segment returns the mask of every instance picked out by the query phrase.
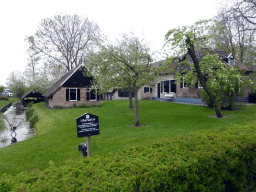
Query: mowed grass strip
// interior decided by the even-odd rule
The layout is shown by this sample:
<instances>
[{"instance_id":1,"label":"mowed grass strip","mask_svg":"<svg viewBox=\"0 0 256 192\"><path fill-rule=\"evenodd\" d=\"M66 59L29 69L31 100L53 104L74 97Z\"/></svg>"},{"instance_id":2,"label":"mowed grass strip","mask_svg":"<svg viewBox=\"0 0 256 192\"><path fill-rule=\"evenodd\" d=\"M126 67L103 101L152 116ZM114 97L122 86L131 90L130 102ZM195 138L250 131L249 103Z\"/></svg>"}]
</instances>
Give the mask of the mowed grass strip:
<instances>
[{"instance_id":1,"label":"mowed grass strip","mask_svg":"<svg viewBox=\"0 0 256 192\"><path fill-rule=\"evenodd\" d=\"M142 145L164 137L176 138L176 136L200 129L214 129L221 125L226 125L234 123L238 124L247 121L255 119L256 111L256 106L250 106L244 107L237 111L222 111L227 118L213 118L208 116L215 114L213 109L207 108L202 106L181 104L146 100L139 101L139 113L140 123L144 126L134 127L134 109L128 109L128 101L124 100L120 101L111 101L103 101L101 104L102 107L76 108L53 110L46 108L43 103L37 103L35 108L44 116L38 123L36 128L40 134L35 137L0 149L0 175L7 173L14 175L23 171L36 169L37 170L43 170L49 167L49 161L52 160L56 166L64 165L68 159L81 159L78 149L78 145L83 142L86 142L86 138L77 138L76 118L87 112L99 116L100 130L100 135L91 137L92 153L92 157L99 157L109 153L113 153L128 146L141 144Z\"/></svg>"}]
</instances>

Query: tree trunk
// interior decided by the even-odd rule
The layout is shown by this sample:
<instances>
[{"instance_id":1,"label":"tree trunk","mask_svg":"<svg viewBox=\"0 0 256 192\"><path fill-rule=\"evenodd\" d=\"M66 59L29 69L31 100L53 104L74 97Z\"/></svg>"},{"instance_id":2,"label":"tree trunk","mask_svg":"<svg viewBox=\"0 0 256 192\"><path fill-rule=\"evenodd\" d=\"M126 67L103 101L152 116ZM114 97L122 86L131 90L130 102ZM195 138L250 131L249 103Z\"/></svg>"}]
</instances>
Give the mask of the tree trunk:
<instances>
[{"instance_id":1,"label":"tree trunk","mask_svg":"<svg viewBox=\"0 0 256 192\"><path fill-rule=\"evenodd\" d=\"M133 92L129 91L129 108L133 108L132 101L132 93Z\"/></svg>"},{"instance_id":2,"label":"tree trunk","mask_svg":"<svg viewBox=\"0 0 256 192\"><path fill-rule=\"evenodd\" d=\"M135 126L139 126L139 121L138 106L138 91L137 90L133 92L135 92Z\"/></svg>"},{"instance_id":3,"label":"tree trunk","mask_svg":"<svg viewBox=\"0 0 256 192\"><path fill-rule=\"evenodd\" d=\"M206 92L213 104L216 114L217 117L222 118L223 116L220 109L215 97L210 91L207 86L202 73L200 69L199 62L198 58L197 57L195 52L194 45L190 40L190 39L187 35L186 41L188 53L191 57L193 61L194 65L196 69L196 72L198 76L200 82L202 86Z\"/></svg>"}]
</instances>

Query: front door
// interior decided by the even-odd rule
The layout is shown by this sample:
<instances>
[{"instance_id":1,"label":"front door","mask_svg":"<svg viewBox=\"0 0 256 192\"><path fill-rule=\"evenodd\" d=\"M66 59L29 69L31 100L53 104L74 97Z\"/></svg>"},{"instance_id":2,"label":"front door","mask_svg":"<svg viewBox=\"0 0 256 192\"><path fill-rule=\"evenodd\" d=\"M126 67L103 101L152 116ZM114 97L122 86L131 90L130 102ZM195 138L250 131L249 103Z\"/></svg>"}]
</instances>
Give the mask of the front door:
<instances>
[{"instance_id":1,"label":"front door","mask_svg":"<svg viewBox=\"0 0 256 192\"><path fill-rule=\"evenodd\" d=\"M157 83L157 97L160 98L160 92L161 94L160 90L161 92L160 87L160 83Z\"/></svg>"}]
</instances>

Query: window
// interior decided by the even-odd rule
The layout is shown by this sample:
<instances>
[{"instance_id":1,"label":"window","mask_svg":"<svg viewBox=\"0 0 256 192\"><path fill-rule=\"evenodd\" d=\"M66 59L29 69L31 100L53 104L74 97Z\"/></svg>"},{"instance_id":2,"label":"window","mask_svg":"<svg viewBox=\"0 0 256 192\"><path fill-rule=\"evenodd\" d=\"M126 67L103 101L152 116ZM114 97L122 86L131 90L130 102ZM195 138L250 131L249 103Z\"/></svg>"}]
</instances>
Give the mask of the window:
<instances>
[{"instance_id":1,"label":"window","mask_svg":"<svg viewBox=\"0 0 256 192\"><path fill-rule=\"evenodd\" d=\"M164 92L169 93L169 82L171 81L168 80L163 82L164 84Z\"/></svg>"},{"instance_id":2,"label":"window","mask_svg":"<svg viewBox=\"0 0 256 192\"><path fill-rule=\"evenodd\" d=\"M175 80L170 80L170 82L171 92L177 93L176 92L176 87Z\"/></svg>"},{"instance_id":3,"label":"window","mask_svg":"<svg viewBox=\"0 0 256 192\"><path fill-rule=\"evenodd\" d=\"M188 88L187 83L184 82L184 80L185 74L182 74L180 86L180 88Z\"/></svg>"},{"instance_id":4,"label":"window","mask_svg":"<svg viewBox=\"0 0 256 192\"><path fill-rule=\"evenodd\" d=\"M66 89L66 101L80 101L80 89L74 88L69 88L71 89Z\"/></svg>"},{"instance_id":5,"label":"window","mask_svg":"<svg viewBox=\"0 0 256 192\"><path fill-rule=\"evenodd\" d=\"M144 87L144 93L152 93L152 88L148 87Z\"/></svg>"},{"instance_id":6,"label":"window","mask_svg":"<svg viewBox=\"0 0 256 192\"><path fill-rule=\"evenodd\" d=\"M97 95L97 91L94 89L87 89L87 96L86 94L87 98L87 102L88 100L93 101L99 100L99 95Z\"/></svg>"},{"instance_id":7,"label":"window","mask_svg":"<svg viewBox=\"0 0 256 192\"><path fill-rule=\"evenodd\" d=\"M229 58L229 65L230 67L235 66L235 59L233 58Z\"/></svg>"},{"instance_id":8,"label":"window","mask_svg":"<svg viewBox=\"0 0 256 192\"><path fill-rule=\"evenodd\" d=\"M129 91L120 91L119 89L118 93L118 97L129 97ZM134 91L132 94L132 97L135 97Z\"/></svg>"}]
</instances>

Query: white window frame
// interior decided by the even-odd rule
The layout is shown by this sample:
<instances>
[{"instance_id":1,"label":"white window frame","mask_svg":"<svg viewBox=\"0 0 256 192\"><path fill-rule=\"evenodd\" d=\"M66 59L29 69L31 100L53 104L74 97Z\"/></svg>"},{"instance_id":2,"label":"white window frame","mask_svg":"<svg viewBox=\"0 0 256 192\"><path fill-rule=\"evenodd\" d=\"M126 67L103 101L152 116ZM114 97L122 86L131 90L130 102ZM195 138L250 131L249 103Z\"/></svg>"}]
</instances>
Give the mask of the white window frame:
<instances>
[{"instance_id":1,"label":"white window frame","mask_svg":"<svg viewBox=\"0 0 256 192\"><path fill-rule=\"evenodd\" d=\"M69 101L77 101L77 88L69 88ZM70 89L75 89L76 91L76 100L71 100L70 93L71 95Z\"/></svg>"},{"instance_id":2,"label":"white window frame","mask_svg":"<svg viewBox=\"0 0 256 192\"><path fill-rule=\"evenodd\" d=\"M182 77L182 79L183 83L182 81L183 87L183 89L188 89L188 87L185 87L184 78L183 77L185 76L183 72Z\"/></svg>"}]
</instances>

